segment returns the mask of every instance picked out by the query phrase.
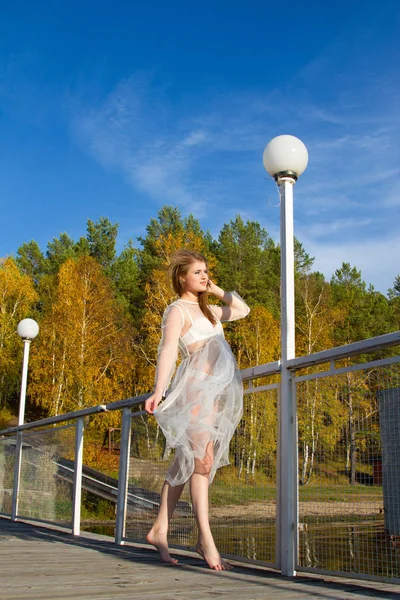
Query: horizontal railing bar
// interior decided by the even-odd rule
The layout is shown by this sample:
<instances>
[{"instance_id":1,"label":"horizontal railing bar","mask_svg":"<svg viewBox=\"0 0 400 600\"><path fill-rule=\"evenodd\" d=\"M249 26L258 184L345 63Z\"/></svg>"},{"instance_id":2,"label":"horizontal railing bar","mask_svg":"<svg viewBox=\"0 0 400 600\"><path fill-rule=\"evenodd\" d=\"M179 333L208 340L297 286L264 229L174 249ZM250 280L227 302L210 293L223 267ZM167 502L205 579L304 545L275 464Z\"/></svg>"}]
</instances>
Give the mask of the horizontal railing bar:
<instances>
[{"instance_id":1,"label":"horizontal railing bar","mask_svg":"<svg viewBox=\"0 0 400 600\"><path fill-rule=\"evenodd\" d=\"M244 395L252 393L262 392L263 391L267 391L280 388L279 387L279 383L272 383L274 384L263 385L263 386L247 388L243 390Z\"/></svg>"},{"instance_id":2,"label":"horizontal railing bar","mask_svg":"<svg viewBox=\"0 0 400 600\"><path fill-rule=\"evenodd\" d=\"M98 405L94 407L91 407L43 419L20 425L0 431L0 435L6 435L20 431L23 431L65 421L72 420L77 418L99 413L106 412L106 405Z\"/></svg>"},{"instance_id":3,"label":"horizontal railing bar","mask_svg":"<svg viewBox=\"0 0 400 600\"><path fill-rule=\"evenodd\" d=\"M16 426L0 431L0 436L15 433L44 426L66 421L94 414L116 410L126 407L134 406L141 403L152 394L148 393L136 397L132 397L127 399L113 402L106 405L99 405L94 407L90 407L76 411L43 419L22 425ZM131 416L137 416L142 414L146 414L145 411L139 411Z\"/></svg>"},{"instance_id":4,"label":"horizontal railing bar","mask_svg":"<svg viewBox=\"0 0 400 600\"><path fill-rule=\"evenodd\" d=\"M40 523L50 525L52 530L55 526L65 531L66 530L70 532L72 527L72 521L54 521L33 517L28 515L18 514L18 522L24 522L29 524L34 523Z\"/></svg>"},{"instance_id":5,"label":"horizontal railing bar","mask_svg":"<svg viewBox=\"0 0 400 600\"><path fill-rule=\"evenodd\" d=\"M400 330L396 332L379 336L337 347L322 351L316 353L295 358L288 360L287 365L290 370L297 370L303 368L341 359L356 355L372 352L398 345L400 345Z\"/></svg>"},{"instance_id":6,"label":"horizontal railing bar","mask_svg":"<svg viewBox=\"0 0 400 600\"><path fill-rule=\"evenodd\" d=\"M360 363L356 365L350 365L346 367L339 368L335 368L325 371L298 376L293 378L296 383L298 382L316 379L348 373L372 368L385 366L393 364L400 362L400 356L396 356L383 359L379 359L375 361L371 361L366 363Z\"/></svg>"},{"instance_id":7,"label":"horizontal railing bar","mask_svg":"<svg viewBox=\"0 0 400 600\"><path fill-rule=\"evenodd\" d=\"M294 370L338 360L359 354L367 353L389 348L393 346L400 345L400 331L391 333L348 344L311 354L291 359L286 363L289 369ZM243 381L251 379L256 379L265 376L277 374L281 373L281 360L263 364L241 370L242 377Z\"/></svg>"},{"instance_id":8,"label":"horizontal railing bar","mask_svg":"<svg viewBox=\"0 0 400 600\"><path fill-rule=\"evenodd\" d=\"M143 411L137 411L130 414L131 418L140 416L148 414L145 410L141 410Z\"/></svg>"},{"instance_id":9,"label":"horizontal railing bar","mask_svg":"<svg viewBox=\"0 0 400 600\"><path fill-rule=\"evenodd\" d=\"M108 411L131 407L144 402L147 398L151 396L151 393L146 393L135 397L131 397L123 400L112 402L106 405L106 410Z\"/></svg>"},{"instance_id":10,"label":"horizontal railing bar","mask_svg":"<svg viewBox=\"0 0 400 600\"><path fill-rule=\"evenodd\" d=\"M240 371L243 381L259 378L265 375L270 375L279 374L281 370L281 361L276 361L274 362L268 363L244 369Z\"/></svg>"},{"instance_id":11,"label":"horizontal railing bar","mask_svg":"<svg viewBox=\"0 0 400 600\"><path fill-rule=\"evenodd\" d=\"M45 433L58 432L64 429L68 429L69 428L74 427L74 423L67 423L64 425L62 425L56 428L46 429L47 430L33 431L29 432L28 435L33 435ZM0 431L0 441L3 434L3 433L9 431L7 430L3 430L5 431ZM24 436L24 439L23 444L26 445L26 439ZM8 442L9 444L12 438L8 438ZM37 450L39 449L34 446L33 447ZM37 421L36 420L35 424L39 422ZM34 429L32 426L30 429Z\"/></svg>"},{"instance_id":12,"label":"horizontal railing bar","mask_svg":"<svg viewBox=\"0 0 400 600\"><path fill-rule=\"evenodd\" d=\"M59 427L38 431L33 431L29 433L30 435L46 433L57 432L57 433L62 430L67 429L74 427L75 423L73 423L67 422L66 424L58 426Z\"/></svg>"}]
</instances>

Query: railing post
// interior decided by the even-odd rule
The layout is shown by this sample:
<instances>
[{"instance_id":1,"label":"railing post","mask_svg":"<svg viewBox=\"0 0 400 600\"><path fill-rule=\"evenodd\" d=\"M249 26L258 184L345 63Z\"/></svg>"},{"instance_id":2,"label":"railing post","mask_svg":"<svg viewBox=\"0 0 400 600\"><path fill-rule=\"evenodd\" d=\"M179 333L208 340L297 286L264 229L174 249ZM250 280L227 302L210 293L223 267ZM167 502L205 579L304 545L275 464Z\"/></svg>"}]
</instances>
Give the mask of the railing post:
<instances>
[{"instance_id":1,"label":"railing post","mask_svg":"<svg viewBox=\"0 0 400 600\"><path fill-rule=\"evenodd\" d=\"M291 390L292 410L293 420L292 424L293 440L292 457L293 471L292 475L293 495L293 508L294 530L294 547L293 551L294 569L294 574L296 568L299 563L299 455L298 432L298 417L297 394L297 384L295 376L295 373L291 372Z\"/></svg>"},{"instance_id":2,"label":"railing post","mask_svg":"<svg viewBox=\"0 0 400 600\"><path fill-rule=\"evenodd\" d=\"M126 510L127 501L128 483L129 460L130 454L131 430L131 408L124 408L122 411L122 424L120 448L120 459L118 485L117 508L116 522L115 543L119 545L123 545L123 539L125 536Z\"/></svg>"},{"instance_id":3,"label":"railing post","mask_svg":"<svg viewBox=\"0 0 400 600\"><path fill-rule=\"evenodd\" d=\"M21 431L17 431L15 453L14 474L13 488L11 518L13 522L17 520L18 508L19 494L20 480L22 457L22 451L23 435Z\"/></svg>"},{"instance_id":4,"label":"railing post","mask_svg":"<svg viewBox=\"0 0 400 600\"><path fill-rule=\"evenodd\" d=\"M75 459L73 483L73 504L72 527L72 531L73 535L80 536L81 506L82 476L83 452L84 426L84 421L82 417L77 419L75 433Z\"/></svg>"}]
</instances>

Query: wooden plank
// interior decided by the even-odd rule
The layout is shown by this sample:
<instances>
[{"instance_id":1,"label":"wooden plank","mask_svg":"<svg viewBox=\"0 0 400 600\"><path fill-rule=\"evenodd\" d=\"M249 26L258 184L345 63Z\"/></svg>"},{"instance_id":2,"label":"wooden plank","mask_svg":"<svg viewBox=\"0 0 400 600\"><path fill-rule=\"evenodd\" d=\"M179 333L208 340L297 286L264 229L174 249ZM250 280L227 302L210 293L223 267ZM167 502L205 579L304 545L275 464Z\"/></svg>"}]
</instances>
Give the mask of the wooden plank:
<instances>
[{"instance_id":1,"label":"wooden plank","mask_svg":"<svg viewBox=\"0 0 400 600\"><path fill-rule=\"evenodd\" d=\"M202 600L223 596L232 600L286 600L299 598L306 599L359 599L367 597L386 598L399 598L400 586L308 576L287 579L270 570L237 563L233 571L217 573L209 570L197 555L181 551L176 552L180 561L180 566L172 567L160 563L156 552L143 545L115 546L110 538L93 534L76 537L59 530L0 518L0 565L1 573L0 600L122 600L126 599L135 600Z\"/></svg>"}]
</instances>

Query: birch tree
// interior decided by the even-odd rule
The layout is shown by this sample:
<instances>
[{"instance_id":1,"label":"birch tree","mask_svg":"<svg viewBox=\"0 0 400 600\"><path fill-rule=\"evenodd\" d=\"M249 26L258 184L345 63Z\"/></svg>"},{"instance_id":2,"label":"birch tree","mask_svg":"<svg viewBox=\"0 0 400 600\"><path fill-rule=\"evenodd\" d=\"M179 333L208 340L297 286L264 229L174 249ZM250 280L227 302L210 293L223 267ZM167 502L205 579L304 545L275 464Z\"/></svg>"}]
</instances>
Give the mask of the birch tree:
<instances>
[{"instance_id":1,"label":"birch tree","mask_svg":"<svg viewBox=\"0 0 400 600\"><path fill-rule=\"evenodd\" d=\"M77 260L69 259L61 267L58 275L47 280L47 293L43 289L44 306L40 341L32 353L30 393L35 402L51 415L108 402L125 397L131 390L133 365L132 353L130 349L130 329L114 296L111 284L102 272L101 266L91 257L84 256Z\"/></svg>"},{"instance_id":2,"label":"birch tree","mask_svg":"<svg viewBox=\"0 0 400 600\"><path fill-rule=\"evenodd\" d=\"M346 344L387 332L391 322L391 312L388 299L378 292L371 286L367 289L359 271L348 263L343 263L342 267L336 271L331 281L333 306L338 316L333 333L333 339L336 344ZM347 460L346 465L351 483L354 484L356 480L357 450L356 434L359 420L365 416L371 409L370 402L365 393L366 384L363 378L348 372L346 379L346 384L341 387L341 399L348 418L344 433ZM351 359L345 359L342 364L346 366L351 364ZM369 356L364 356L365 360Z\"/></svg>"},{"instance_id":3,"label":"birch tree","mask_svg":"<svg viewBox=\"0 0 400 600\"><path fill-rule=\"evenodd\" d=\"M238 468L239 476L245 475L246 479L254 479L265 463L274 464L276 456L276 438L277 420L276 403L277 397L276 393L256 392L244 397L244 414L235 436L234 444L235 448L235 462ZM241 369L271 362L279 358L279 324L269 311L264 306L257 306L252 309L249 316L229 326L226 333ZM255 385L264 383L259 381Z\"/></svg>"},{"instance_id":4,"label":"birch tree","mask_svg":"<svg viewBox=\"0 0 400 600\"><path fill-rule=\"evenodd\" d=\"M296 324L297 328L296 343L296 351L297 355L311 354L320 350L328 348L332 345L332 333L336 317L331 305L331 289L329 284L319 272L299 274L296 280ZM324 381L323 386L319 380L305 382L298 387L298 431L300 467L300 484L304 485L309 482L314 470L317 449L326 447L327 438L331 433L325 424L334 422L334 412L339 408L335 399L335 391L330 389L328 381Z\"/></svg>"}]
</instances>

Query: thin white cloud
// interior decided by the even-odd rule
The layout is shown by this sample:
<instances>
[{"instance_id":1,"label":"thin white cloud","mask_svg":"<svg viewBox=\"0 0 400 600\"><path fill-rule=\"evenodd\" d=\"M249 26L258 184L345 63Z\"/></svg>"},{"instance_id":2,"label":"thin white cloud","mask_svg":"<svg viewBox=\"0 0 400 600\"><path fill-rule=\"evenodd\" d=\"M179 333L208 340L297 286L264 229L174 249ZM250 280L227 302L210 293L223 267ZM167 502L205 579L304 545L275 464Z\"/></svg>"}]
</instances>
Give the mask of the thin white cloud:
<instances>
[{"instance_id":1,"label":"thin white cloud","mask_svg":"<svg viewBox=\"0 0 400 600\"><path fill-rule=\"evenodd\" d=\"M189 183L188 176L197 151L206 141L207 133L197 128L189 131L171 133L161 99L154 95L147 79L141 76L132 78L121 83L97 109L82 110L74 117L73 130L82 148L86 150L105 168L119 172L136 188L144 192L159 203L172 203L185 207L190 206L202 214L204 202Z\"/></svg>"},{"instance_id":2,"label":"thin white cloud","mask_svg":"<svg viewBox=\"0 0 400 600\"><path fill-rule=\"evenodd\" d=\"M82 147L106 168L120 172L131 185L158 204L172 203L202 219L202 226L217 234L216 223L226 223L239 212L245 219L252 214L270 231L276 231L276 210L268 204L269 188L264 187L266 176L261 164L261 154L266 141L280 133L293 133L307 142L310 158L309 167L296 186L295 213L297 224L296 234L308 252L316 257L316 267L325 272L337 268L345 260L362 269L364 276L384 293L397 274L392 252L384 270L375 256L383 257L386 246L395 245L398 226L395 212L400 203L397 179L399 175L399 110L393 101L400 89L397 79L390 76L391 67L371 86L361 71L357 71L356 95L352 79L354 64L336 69L344 50L340 39L290 83L285 91L272 90L267 93L248 92L203 97L201 102L191 99L177 110L163 89L160 93L149 78L134 77L122 83L95 109L82 109L75 120L74 129ZM318 87L323 81L327 85L329 100L322 100ZM380 95L371 88L378 87L385 81L385 93ZM259 206L272 209L271 216Z\"/></svg>"},{"instance_id":3,"label":"thin white cloud","mask_svg":"<svg viewBox=\"0 0 400 600\"><path fill-rule=\"evenodd\" d=\"M307 235L313 239L329 236L340 232L342 234L350 230L352 232L357 229L366 227L372 223L372 219L345 219L342 218L326 222L315 222L307 227Z\"/></svg>"},{"instance_id":4,"label":"thin white cloud","mask_svg":"<svg viewBox=\"0 0 400 600\"><path fill-rule=\"evenodd\" d=\"M182 140L182 145L185 146L195 146L206 143L207 142L208 134L204 131L193 131L189 133L189 134L186 138Z\"/></svg>"}]
</instances>

